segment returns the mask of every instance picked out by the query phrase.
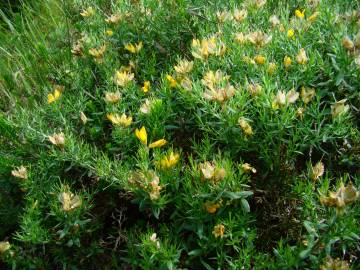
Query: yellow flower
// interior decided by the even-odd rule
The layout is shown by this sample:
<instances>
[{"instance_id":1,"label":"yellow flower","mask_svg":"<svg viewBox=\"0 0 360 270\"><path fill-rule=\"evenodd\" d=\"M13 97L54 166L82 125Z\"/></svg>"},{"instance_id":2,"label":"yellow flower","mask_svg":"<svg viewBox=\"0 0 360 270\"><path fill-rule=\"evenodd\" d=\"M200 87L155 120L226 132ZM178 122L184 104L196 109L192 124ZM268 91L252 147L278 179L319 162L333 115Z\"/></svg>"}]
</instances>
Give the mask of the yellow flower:
<instances>
[{"instance_id":1,"label":"yellow flower","mask_svg":"<svg viewBox=\"0 0 360 270\"><path fill-rule=\"evenodd\" d=\"M313 13L308 19L309 22L311 23L315 21L320 14L321 13L317 11Z\"/></svg>"},{"instance_id":2,"label":"yellow flower","mask_svg":"<svg viewBox=\"0 0 360 270\"><path fill-rule=\"evenodd\" d=\"M270 15L269 21L273 28L280 24L280 20L279 19L276 15L272 15L271 17Z\"/></svg>"},{"instance_id":3,"label":"yellow flower","mask_svg":"<svg viewBox=\"0 0 360 270\"><path fill-rule=\"evenodd\" d=\"M295 33L294 29L289 29L287 32L287 37L289 38L293 38L295 34Z\"/></svg>"},{"instance_id":4,"label":"yellow flower","mask_svg":"<svg viewBox=\"0 0 360 270\"><path fill-rule=\"evenodd\" d=\"M106 50L106 46L105 44L103 45L97 49L98 48L92 48L88 50L89 54L95 58L95 60L101 61Z\"/></svg>"},{"instance_id":5,"label":"yellow flower","mask_svg":"<svg viewBox=\"0 0 360 270\"><path fill-rule=\"evenodd\" d=\"M180 81L179 83L182 88L188 91L191 91L192 89L192 82L189 78L185 76L186 77L181 77Z\"/></svg>"},{"instance_id":6,"label":"yellow flower","mask_svg":"<svg viewBox=\"0 0 360 270\"><path fill-rule=\"evenodd\" d=\"M184 75L190 72L193 68L193 61L181 60L178 63L178 65L174 66L175 71L180 74L183 75Z\"/></svg>"},{"instance_id":7,"label":"yellow flower","mask_svg":"<svg viewBox=\"0 0 360 270\"><path fill-rule=\"evenodd\" d=\"M297 92L293 89L290 90L290 91L285 94L285 92L283 91L279 91L278 90L277 95L272 103L272 107L273 109L277 109L282 106L289 104L295 103L296 101L299 97L299 93Z\"/></svg>"},{"instance_id":8,"label":"yellow flower","mask_svg":"<svg viewBox=\"0 0 360 270\"><path fill-rule=\"evenodd\" d=\"M356 48L360 48L360 31L355 35L354 40L354 44Z\"/></svg>"},{"instance_id":9,"label":"yellow flower","mask_svg":"<svg viewBox=\"0 0 360 270\"><path fill-rule=\"evenodd\" d=\"M225 230L225 226L221 224L214 226L214 228L212 232L212 233L215 237L216 238L220 237L222 238L224 234Z\"/></svg>"},{"instance_id":10,"label":"yellow flower","mask_svg":"<svg viewBox=\"0 0 360 270\"><path fill-rule=\"evenodd\" d=\"M235 42L236 41L240 44L245 44L247 40L247 38L241 31L240 33L236 33L235 36L234 40L235 38Z\"/></svg>"},{"instance_id":11,"label":"yellow flower","mask_svg":"<svg viewBox=\"0 0 360 270\"><path fill-rule=\"evenodd\" d=\"M149 113L151 109L152 103L149 99L145 99L145 102L141 105L139 110L140 110L141 113L147 114Z\"/></svg>"},{"instance_id":12,"label":"yellow flower","mask_svg":"<svg viewBox=\"0 0 360 270\"><path fill-rule=\"evenodd\" d=\"M324 173L324 165L321 161L319 162L314 166L312 166L311 175L311 179L314 181L321 177Z\"/></svg>"},{"instance_id":13,"label":"yellow flower","mask_svg":"<svg viewBox=\"0 0 360 270\"><path fill-rule=\"evenodd\" d=\"M209 201L205 202L204 206L206 211L211 214L213 214L221 207L220 203L213 203Z\"/></svg>"},{"instance_id":14,"label":"yellow flower","mask_svg":"<svg viewBox=\"0 0 360 270\"><path fill-rule=\"evenodd\" d=\"M130 184L135 185L135 187L140 188L147 192L148 193L151 200L157 200L160 196L160 192L163 187L160 184L160 180L159 178L154 171L150 170L149 171L141 172L135 172L128 180Z\"/></svg>"},{"instance_id":15,"label":"yellow flower","mask_svg":"<svg viewBox=\"0 0 360 270\"><path fill-rule=\"evenodd\" d=\"M226 172L224 168L217 168L213 163L206 161L205 163L201 163L199 166L200 169L202 174L202 178L210 180L215 184L224 179L226 175Z\"/></svg>"},{"instance_id":16,"label":"yellow flower","mask_svg":"<svg viewBox=\"0 0 360 270\"><path fill-rule=\"evenodd\" d=\"M28 177L27 171L26 167L22 166L21 166L16 169L17 170L12 170L11 173L14 177L20 178L26 180Z\"/></svg>"},{"instance_id":17,"label":"yellow flower","mask_svg":"<svg viewBox=\"0 0 360 270\"><path fill-rule=\"evenodd\" d=\"M134 79L134 74L126 71L116 71L114 78L114 81L116 85L121 86L125 86Z\"/></svg>"},{"instance_id":18,"label":"yellow flower","mask_svg":"<svg viewBox=\"0 0 360 270\"><path fill-rule=\"evenodd\" d=\"M78 40L75 44L73 44L71 51L71 53L77 56L82 56L83 54L83 46L82 41Z\"/></svg>"},{"instance_id":19,"label":"yellow flower","mask_svg":"<svg viewBox=\"0 0 360 270\"><path fill-rule=\"evenodd\" d=\"M75 195L68 191L64 191L59 194L59 201L61 202L63 211L68 212L73 210L81 206L82 202L79 196L77 195Z\"/></svg>"},{"instance_id":20,"label":"yellow flower","mask_svg":"<svg viewBox=\"0 0 360 270\"><path fill-rule=\"evenodd\" d=\"M323 205L328 206L332 206L336 207L336 210L338 214L342 214L346 205L356 201L360 194L350 181L350 183L345 187L343 183L341 183L341 185L337 192L331 192L329 193L329 197L325 197L325 196L320 197L320 203Z\"/></svg>"},{"instance_id":21,"label":"yellow flower","mask_svg":"<svg viewBox=\"0 0 360 270\"><path fill-rule=\"evenodd\" d=\"M242 58L244 62L248 64L255 65L256 64L254 60L248 56L244 55Z\"/></svg>"},{"instance_id":22,"label":"yellow flower","mask_svg":"<svg viewBox=\"0 0 360 270\"><path fill-rule=\"evenodd\" d=\"M252 129L249 123L243 118L239 118L238 123L243 131L247 136L251 136L253 133Z\"/></svg>"},{"instance_id":23,"label":"yellow flower","mask_svg":"<svg viewBox=\"0 0 360 270\"><path fill-rule=\"evenodd\" d=\"M82 11L80 14L82 17L90 17L94 15L95 14L95 10L91 7L86 8L88 9Z\"/></svg>"},{"instance_id":24,"label":"yellow flower","mask_svg":"<svg viewBox=\"0 0 360 270\"><path fill-rule=\"evenodd\" d=\"M166 75L166 79L167 79L170 85L170 88L173 88L177 86L177 83L175 79L170 75Z\"/></svg>"},{"instance_id":25,"label":"yellow flower","mask_svg":"<svg viewBox=\"0 0 360 270\"><path fill-rule=\"evenodd\" d=\"M305 14L305 10L301 11L298 9L296 9L295 12L296 17L300 19L303 19Z\"/></svg>"},{"instance_id":26,"label":"yellow flower","mask_svg":"<svg viewBox=\"0 0 360 270\"><path fill-rule=\"evenodd\" d=\"M9 242L7 241L0 241L0 254L3 254L4 253L11 248L11 246Z\"/></svg>"},{"instance_id":27,"label":"yellow flower","mask_svg":"<svg viewBox=\"0 0 360 270\"><path fill-rule=\"evenodd\" d=\"M284 91L278 91L276 96L272 103L272 108L274 109L278 109L280 107L285 105L286 103L286 95Z\"/></svg>"},{"instance_id":28,"label":"yellow flower","mask_svg":"<svg viewBox=\"0 0 360 270\"><path fill-rule=\"evenodd\" d=\"M324 264L320 266L320 270L350 270L350 269L349 265L347 261L341 260L339 258L335 259L335 260L328 256Z\"/></svg>"},{"instance_id":29,"label":"yellow flower","mask_svg":"<svg viewBox=\"0 0 360 270\"><path fill-rule=\"evenodd\" d=\"M61 91L60 89L56 87L53 93L48 94L47 100L48 98L48 104L50 104L54 102L59 99L61 95Z\"/></svg>"},{"instance_id":30,"label":"yellow flower","mask_svg":"<svg viewBox=\"0 0 360 270\"><path fill-rule=\"evenodd\" d=\"M266 58L264 56L260 55L256 55L254 58L255 62L260 65L261 65L265 64Z\"/></svg>"},{"instance_id":31,"label":"yellow flower","mask_svg":"<svg viewBox=\"0 0 360 270\"><path fill-rule=\"evenodd\" d=\"M256 31L247 35L247 37L246 37L249 42L257 46L258 47L262 47L269 43L272 39L272 36L266 34L261 31Z\"/></svg>"},{"instance_id":32,"label":"yellow flower","mask_svg":"<svg viewBox=\"0 0 360 270\"><path fill-rule=\"evenodd\" d=\"M256 173L258 171L248 163L244 163L243 165L242 163L242 169L245 170L243 171L247 173L248 172Z\"/></svg>"},{"instance_id":33,"label":"yellow flower","mask_svg":"<svg viewBox=\"0 0 360 270\"><path fill-rule=\"evenodd\" d=\"M203 97L208 100L223 102L234 96L235 92L235 88L229 83L229 79L230 77L219 70L215 71L217 72L209 71L206 73L201 81L203 85L207 86L207 90L203 93Z\"/></svg>"},{"instance_id":34,"label":"yellow flower","mask_svg":"<svg viewBox=\"0 0 360 270\"><path fill-rule=\"evenodd\" d=\"M149 81L145 81L143 86L142 89L144 93L147 93L150 89L150 82Z\"/></svg>"},{"instance_id":35,"label":"yellow flower","mask_svg":"<svg viewBox=\"0 0 360 270\"><path fill-rule=\"evenodd\" d=\"M331 106L331 113L333 118L335 118L341 115L346 113L349 109L349 105L345 105L345 103L347 100L348 99L343 99L339 101L332 105Z\"/></svg>"},{"instance_id":36,"label":"yellow flower","mask_svg":"<svg viewBox=\"0 0 360 270\"><path fill-rule=\"evenodd\" d=\"M203 60L205 60L211 55L219 56L223 56L226 52L226 48L225 44L218 40L216 36L209 37L211 38L201 40L195 39L192 40L191 49L192 47L192 55L196 58Z\"/></svg>"},{"instance_id":37,"label":"yellow flower","mask_svg":"<svg viewBox=\"0 0 360 270\"><path fill-rule=\"evenodd\" d=\"M85 116L84 112L80 112L80 118L83 124L85 125L87 123L88 119L86 115Z\"/></svg>"},{"instance_id":38,"label":"yellow flower","mask_svg":"<svg viewBox=\"0 0 360 270\"><path fill-rule=\"evenodd\" d=\"M149 148L159 148L167 144L167 141L165 139L162 139L158 140L154 142L152 142L149 146Z\"/></svg>"},{"instance_id":39,"label":"yellow flower","mask_svg":"<svg viewBox=\"0 0 360 270\"><path fill-rule=\"evenodd\" d=\"M65 137L63 133L62 132L60 133L54 134L50 136L48 136L49 141L54 145L61 147L64 147L65 143Z\"/></svg>"},{"instance_id":40,"label":"yellow flower","mask_svg":"<svg viewBox=\"0 0 360 270\"><path fill-rule=\"evenodd\" d=\"M147 189L149 190L149 195L151 200L157 200L160 196L160 192L162 188L163 187L159 185L160 181L158 176L153 172L151 171L149 175L153 178L152 179L148 185Z\"/></svg>"},{"instance_id":41,"label":"yellow flower","mask_svg":"<svg viewBox=\"0 0 360 270\"><path fill-rule=\"evenodd\" d=\"M348 50L350 50L354 49L354 44L352 40L347 36L346 36L342 39L342 43L343 47L347 49Z\"/></svg>"},{"instance_id":42,"label":"yellow flower","mask_svg":"<svg viewBox=\"0 0 360 270\"><path fill-rule=\"evenodd\" d=\"M161 159L159 164L161 169L169 169L176 165L179 161L180 160L180 156L179 153L175 153L175 155L172 150L169 155L164 157L165 158Z\"/></svg>"},{"instance_id":43,"label":"yellow flower","mask_svg":"<svg viewBox=\"0 0 360 270\"><path fill-rule=\"evenodd\" d=\"M157 240L157 235L158 234L154 233L150 236L149 240L150 238L150 241L154 243L159 250L160 247L160 243L158 239Z\"/></svg>"},{"instance_id":44,"label":"yellow flower","mask_svg":"<svg viewBox=\"0 0 360 270\"><path fill-rule=\"evenodd\" d=\"M358 69L360 69L360 53L355 59L354 61Z\"/></svg>"},{"instance_id":45,"label":"yellow flower","mask_svg":"<svg viewBox=\"0 0 360 270\"><path fill-rule=\"evenodd\" d=\"M277 68L277 67L276 63L272 62L270 63L269 64L267 71L269 75L270 75L274 74Z\"/></svg>"},{"instance_id":46,"label":"yellow flower","mask_svg":"<svg viewBox=\"0 0 360 270\"><path fill-rule=\"evenodd\" d=\"M285 68L287 69L291 66L292 62L291 58L289 56L285 56L284 58L284 62L283 60Z\"/></svg>"},{"instance_id":47,"label":"yellow flower","mask_svg":"<svg viewBox=\"0 0 360 270\"><path fill-rule=\"evenodd\" d=\"M307 89L309 88L302 87L300 95L302 99L305 104L309 103L313 98L315 95L315 89L313 88Z\"/></svg>"},{"instance_id":48,"label":"yellow flower","mask_svg":"<svg viewBox=\"0 0 360 270\"><path fill-rule=\"evenodd\" d=\"M118 91L114 92L105 92L105 101L111 103L116 103L120 100L121 96L120 92Z\"/></svg>"},{"instance_id":49,"label":"yellow flower","mask_svg":"<svg viewBox=\"0 0 360 270\"><path fill-rule=\"evenodd\" d=\"M299 97L299 93L294 90L296 89L292 89L286 93L286 103L289 104L295 103L296 101Z\"/></svg>"},{"instance_id":50,"label":"yellow flower","mask_svg":"<svg viewBox=\"0 0 360 270\"><path fill-rule=\"evenodd\" d=\"M139 44L132 44L130 43L125 45L125 50L126 50L134 54L138 53L142 48L143 47L143 43L141 42L137 43Z\"/></svg>"},{"instance_id":51,"label":"yellow flower","mask_svg":"<svg viewBox=\"0 0 360 270\"><path fill-rule=\"evenodd\" d=\"M299 51L297 56L296 57L297 62L302 65L306 64L308 62L308 58L306 54L306 52L302 47Z\"/></svg>"},{"instance_id":52,"label":"yellow flower","mask_svg":"<svg viewBox=\"0 0 360 270\"><path fill-rule=\"evenodd\" d=\"M112 15L106 18L105 21L106 22L110 24L118 24L121 20L123 16L120 14L112 14Z\"/></svg>"},{"instance_id":53,"label":"yellow flower","mask_svg":"<svg viewBox=\"0 0 360 270\"><path fill-rule=\"evenodd\" d=\"M246 18L248 13L246 9L240 9L242 10L235 9L234 12L233 17L234 15L234 19L238 22L239 22L243 21Z\"/></svg>"},{"instance_id":54,"label":"yellow flower","mask_svg":"<svg viewBox=\"0 0 360 270\"><path fill-rule=\"evenodd\" d=\"M107 114L107 119L112 122L112 124L116 125L120 125L124 127L128 127L132 122L132 118L131 116L127 116L124 114L123 113L120 117L118 114L114 114L111 113Z\"/></svg>"},{"instance_id":55,"label":"yellow flower","mask_svg":"<svg viewBox=\"0 0 360 270\"><path fill-rule=\"evenodd\" d=\"M223 23L224 22L232 19L232 17L231 13L230 13L227 11L217 11L216 13L218 21L221 23Z\"/></svg>"},{"instance_id":56,"label":"yellow flower","mask_svg":"<svg viewBox=\"0 0 360 270\"><path fill-rule=\"evenodd\" d=\"M145 127L143 126L140 130L138 129L135 130L135 134L137 138L141 141L142 144L147 145L147 132Z\"/></svg>"},{"instance_id":57,"label":"yellow flower","mask_svg":"<svg viewBox=\"0 0 360 270\"><path fill-rule=\"evenodd\" d=\"M301 107L299 107L296 112L296 116L302 119L304 111L305 111L305 109Z\"/></svg>"},{"instance_id":58,"label":"yellow flower","mask_svg":"<svg viewBox=\"0 0 360 270\"><path fill-rule=\"evenodd\" d=\"M260 8L264 6L266 4L267 0L255 0L254 3L256 7L256 8Z\"/></svg>"},{"instance_id":59,"label":"yellow flower","mask_svg":"<svg viewBox=\"0 0 360 270\"><path fill-rule=\"evenodd\" d=\"M260 84L256 83L250 83L252 84L248 84L247 88L251 96L257 96L261 93L262 89L262 86Z\"/></svg>"},{"instance_id":60,"label":"yellow flower","mask_svg":"<svg viewBox=\"0 0 360 270\"><path fill-rule=\"evenodd\" d=\"M105 34L108 36L111 36L109 37L113 36L114 33L113 32L111 29L107 29L109 30L106 30Z\"/></svg>"}]
</instances>

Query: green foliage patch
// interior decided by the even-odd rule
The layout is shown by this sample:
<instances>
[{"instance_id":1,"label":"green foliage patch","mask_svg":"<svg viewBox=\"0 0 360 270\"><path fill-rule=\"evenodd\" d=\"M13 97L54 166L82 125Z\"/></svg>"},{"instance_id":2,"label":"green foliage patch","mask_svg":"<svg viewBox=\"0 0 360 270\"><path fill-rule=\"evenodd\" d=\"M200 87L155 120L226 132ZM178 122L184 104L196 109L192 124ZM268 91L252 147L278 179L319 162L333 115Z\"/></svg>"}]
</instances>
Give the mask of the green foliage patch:
<instances>
[{"instance_id":1,"label":"green foliage patch","mask_svg":"<svg viewBox=\"0 0 360 270\"><path fill-rule=\"evenodd\" d=\"M360 5L355 1L294 1L250 0L245 1L163 0L118 1L88 0L44 0L23 6L21 13L9 16L2 12L3 21L0 30L0 262L8 269L322 269L359 269L360 231L358 202L360 142L359 130L360 46Z\"/></svg>"}]
</instances>

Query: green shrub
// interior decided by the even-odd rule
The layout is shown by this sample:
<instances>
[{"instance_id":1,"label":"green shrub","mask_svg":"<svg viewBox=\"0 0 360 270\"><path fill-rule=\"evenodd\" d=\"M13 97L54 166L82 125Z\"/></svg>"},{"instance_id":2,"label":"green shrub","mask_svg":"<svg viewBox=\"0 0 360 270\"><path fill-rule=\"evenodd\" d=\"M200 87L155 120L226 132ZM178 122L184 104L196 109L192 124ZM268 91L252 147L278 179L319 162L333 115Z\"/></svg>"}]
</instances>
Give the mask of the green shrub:
<instances>
[{"instance_id":1,"label":"green shrub","mask_svg":"<svg viewBox=\"0 0 360 270\"><path fill-rule=\"evenodd\" d=\"M0 255L5 267L17 269L264 269L357 269L359 251L358 201L360 136L358 127L360 74L359 4L355 2L337 1L239 1L103 1L97 0L75 1L45 0L31 6L25 5L21 14L6 22L0 33L0 154Z\"/></svg>"}]
</instances>

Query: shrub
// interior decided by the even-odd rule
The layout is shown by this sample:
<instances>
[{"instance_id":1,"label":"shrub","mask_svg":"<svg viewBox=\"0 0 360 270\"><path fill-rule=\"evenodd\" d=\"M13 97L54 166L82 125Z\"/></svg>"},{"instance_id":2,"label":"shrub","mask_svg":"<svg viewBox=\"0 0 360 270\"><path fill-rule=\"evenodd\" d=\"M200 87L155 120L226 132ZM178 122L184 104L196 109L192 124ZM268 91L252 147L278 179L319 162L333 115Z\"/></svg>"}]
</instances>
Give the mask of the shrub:
<instances>
[{"instance_id":1,"label":"shrub","mask_svg":"<svg viewBox=\"0 0 360 270\"><path fill-rule=\"evenodd\" d=\"M335 1L328 3L317 1L182 1L69 1L45 0L39 5L25 6L22 14L5 24L0 33L1 146L0 169L0 255L5 267L24 269L32 268L177 269L342 269L356 268L359 246L358 210L359 134L358 125L359 89L359 5L354 2Z\"/></svg>"}]
</instances>

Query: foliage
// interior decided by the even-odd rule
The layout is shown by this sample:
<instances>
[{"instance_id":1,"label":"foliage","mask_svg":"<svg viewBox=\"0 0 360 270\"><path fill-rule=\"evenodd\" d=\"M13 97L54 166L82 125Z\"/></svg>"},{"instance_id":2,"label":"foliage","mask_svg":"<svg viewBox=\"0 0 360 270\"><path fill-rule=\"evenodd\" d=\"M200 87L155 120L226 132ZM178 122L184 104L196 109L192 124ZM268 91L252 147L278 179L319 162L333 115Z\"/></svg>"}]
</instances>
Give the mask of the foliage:
<instances>
[{"instance_id":1,"label":"foliage","mask_svg":"<svg viewBox=\"0 0 360 270\"><path fill-rule=\"evenodd\" d=\"M360 238L358 201L360 142L359 130L360 46L360 5L355 1L295 1L249 0L245 1L165 0L118 1L88 0L43 0L38 3L24 4L21 13L8 15L0 13L3 19L0 32L0 231L0 259L5 267L18 269L264 269L355 269L359 263Z\"/></svg>"}]
</instances>

